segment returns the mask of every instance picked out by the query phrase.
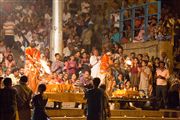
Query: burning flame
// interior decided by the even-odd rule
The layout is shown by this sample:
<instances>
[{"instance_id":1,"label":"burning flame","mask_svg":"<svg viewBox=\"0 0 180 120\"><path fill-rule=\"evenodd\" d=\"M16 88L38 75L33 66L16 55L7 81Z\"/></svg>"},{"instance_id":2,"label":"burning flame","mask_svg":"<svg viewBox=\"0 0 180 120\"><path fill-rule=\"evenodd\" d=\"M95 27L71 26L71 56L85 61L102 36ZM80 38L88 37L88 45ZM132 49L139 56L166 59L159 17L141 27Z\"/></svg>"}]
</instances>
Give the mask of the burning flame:
<instances>
[{"instance_id":1,"label":"burning flame","mask_svg":"<svg viewBox=\"0 0 180 120\"><path fill-rule=\"evenodd\" d=\"M131 66L132 65L132 61L129 59L128 58L125 62L126 64Z\"/></svg>"},{"instance_id":2,"label":"burning flame","mask_svg":"<svg viewBox=\"0 0 180 120\"><path fill-rule=\"evenodd\" d=\"M50 69L47 65L47 62L46 61L41 59L40 61L42 68L47 74L51 74L51 70Z\"/></svg>"}]
</instances>

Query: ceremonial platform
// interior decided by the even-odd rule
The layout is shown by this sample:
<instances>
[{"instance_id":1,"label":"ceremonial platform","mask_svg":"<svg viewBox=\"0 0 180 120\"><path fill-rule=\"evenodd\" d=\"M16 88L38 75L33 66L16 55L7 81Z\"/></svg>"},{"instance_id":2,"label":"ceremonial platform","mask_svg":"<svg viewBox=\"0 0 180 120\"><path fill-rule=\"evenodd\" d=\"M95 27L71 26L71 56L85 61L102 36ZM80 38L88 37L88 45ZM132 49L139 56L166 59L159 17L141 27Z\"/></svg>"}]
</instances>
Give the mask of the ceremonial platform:
<instances>
[{"instance_id":1,"label":"ceremonial platform","mask_svg":"<svg viewBox=\"0 0 180 120\"><path fill-rule=\"evenodd\" d=\"M179 120L180 118L180 111L174 110L157 110L159 111L153 110L144 110L138 109L136 110L111 110L111 112L112 116L110 120ZM80 109L72 109L54 110L51 109L47 110L48 115L50 116L51 120L86 120L86 117L84 115L84 111Z\"/></svg>"},{"instance_id":2,"label":"ceremonial platform","mask_svg":"<svg viewBox=\"0 0 180 120\"><path fill-rule=\"evenodd\" d=\"M125 95L123 98L121 94L124 91L118 91L114 93L114 97L110 99L109 98L111 112L111 116L110 120L179 120L180 118L180 112L179 110L161 109L154 109L155 103L154 106L150 109L152 110L143 110L146 109L145 104L148 101L152 101L151 99L145 98L136 98L137 94L134 90L134 92L129 92L134 94L127 94L128 92L127 90ZM47 110L48 115L51 119L52 120L86 120L85 114L84 113L84 109L83 109L86 102L84 98L84 94L82 93L76 93L62 92L64 93L58 92L52 92L49 91L45 93L49 99L48 101ZM137 107L127 107L120 109L121 107L121 103L129 103L127 102L135 103L133 104ZM58 103L59 107L54 106L54 102ZM122 97L117 97L117 95L119 95Z\"/></svg>"}]
</instances>

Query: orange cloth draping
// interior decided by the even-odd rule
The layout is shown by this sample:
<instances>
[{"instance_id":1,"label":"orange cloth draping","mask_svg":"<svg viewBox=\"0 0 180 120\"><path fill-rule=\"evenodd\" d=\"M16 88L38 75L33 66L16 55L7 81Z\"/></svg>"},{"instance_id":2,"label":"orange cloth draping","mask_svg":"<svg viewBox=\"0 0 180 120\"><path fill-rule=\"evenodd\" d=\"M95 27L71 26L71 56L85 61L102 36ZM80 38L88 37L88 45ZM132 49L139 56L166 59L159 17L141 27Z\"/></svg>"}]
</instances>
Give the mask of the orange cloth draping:
<instances>
[{"instance_id":1,"label":"orange cloth draping","mask_svg":"<svg viewBox=\"0 0 180 120\"><path fill-rule=\"evenodd\" d=\"M109 72L110 66L113 65L113 61L109 58L111 57L106 54L104 54L101 59L100 70L102 74L108 72Z\"/></svg>"},{"instance_id":2,"label":"orange cloth draping","mask_svg":"<svg viewBox=\"0 0 180 120\"><path fill-rule=\"evenodd\" d=\"M101 59L100 70L102 73L107 71L109 67L109 56L106 54L104 54Z\"/></svg>"},{"instance_id":3,"label":"orange cloth draping","mask_svg":"<svg viewBox=\"0 0 180 120\"><path fill-rule=\"evenodd\" d=\"M86 101L84 98L84 94L82 93L65 93L67 92L62 93L50 92L45 92L45 94L48 98L49 101L53 101L64 102L72 102L85 103Z\"/></svg>"},{"instance_id":4,"label":"orange cloth draping","mask_svg":"<svg viewBox=\"0 0 180 120\"><path fill-rule=\"evenodd\" d=\"M31 88L33 92L36 92L38 84L39 84L39 79L38 81L39 75L39 69L38 69L36 64L40 59L40 51L38 49L30 47L29 47L27 48L26 48L25 52L26 58L27 62L26 60L26 65L25 69L28 69L28 73L27 75L29 79L28 84L30 88Z\"/></svg>"},{"instance_id":5,"label":"orange cloth draping","mask_svg":"<svg viewBox=\"0 0 180 120\"><path fill-rule=\"evenodd\" d=\"M46 92L67 92L74 91L74 86L72 84L68 84L62 83L60 84L47 84L46 87L46 89L47 87Z\"/></svg>"},{"instance_id":6,"label":"orange cloth draping","mask_svg":"<svg viewBox=\"0 0 180 120\"><path fill-rule=\"evenodd\" d=\"M30 62L34 62L31 60L34 59L39 60L40 58L40 51L38 49L29 47L28 48L27 47L25 51L26 57L26 59L32 61Z\"/></svg>"}]
</instances>

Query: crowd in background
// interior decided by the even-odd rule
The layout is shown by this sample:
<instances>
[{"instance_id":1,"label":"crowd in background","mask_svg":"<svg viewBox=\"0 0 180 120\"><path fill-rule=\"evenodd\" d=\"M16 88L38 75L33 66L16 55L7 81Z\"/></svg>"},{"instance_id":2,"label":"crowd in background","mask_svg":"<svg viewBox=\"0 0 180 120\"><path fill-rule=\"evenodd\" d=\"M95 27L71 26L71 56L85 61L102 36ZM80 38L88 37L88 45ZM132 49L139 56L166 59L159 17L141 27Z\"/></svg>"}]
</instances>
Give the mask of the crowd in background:
<instances>
[{"instance_id":1,"label":"crowd in background","mask_svg":"<svg viewBox=\"0 0 180 120\"><path fill-rule=\"evenodd\" d=\"M128 31L130 31L130 22L125 23L125 30L128 30L124 34L124 38L119 41L119 26L117 16L110 15L109 11L115 11L123 4L118 4L113 2L114 6L109 6L110 3L106 2L101 2L97 3L92 0L79 1L71 0L65 0L65 3L63 15L63 38L64 44L63 55L56 53L55 56L55 61L51 61L49 48L52 19L52 9L46 0L31 0L33 1L19 2L5 2L3 9L4 13L1 16L0 28L2 37L0 41L0 77L11 77L13 85L17 85L20 77L25 74L26 70L24 68L25 58L24 51L34 40L36 44L36 48L40 50L42 60L46 61L47 65L51 71L50 79L49 83L62 83L77 84L78 81L84 86L90 84L94 74L92 70L94 64L93 61L93 56L98 63L101 60L102 56L108 53L108 55L112 62L109 68L111 71L110 75L111 75L114 82L112 91L119 89L124 89L124 88L136 90L143 90L146 96L148 97L154 94L152 90L155 90L156 82L155 74L160 62L164 62L165 68L168 69L171 63L164 52L161 54L161 58L149 56L148 53L137 54L133 53L126 55L123 52L123 47L119 44L129 42L131 37ZM162 17L159 24L156 23L157 18L155 17L150 18L148 29L150 37L147 39L156 39L161 40L164 38L157 37L155 28L159 27L163 34L166 34L170 28L167 27L169 23L168 22L171 18L177 21L178 16L173 16L167 6L162 7ZM136 23L137 23L136 27L143 29L143 20L137 20ZM148 79L148 83L141 83L145 76ZM109 28L109 21L112 17L112 24ZM127 1L123 2L125 8L127 6ZM143 10L139 10L139 15L143 14ZM142 74L144 69L147 75ZM138 36L139 31L134 35ZM127 18L130 13L127 12ZM132 5L129 2L128 5Z\"/></svg>"},{"instance_id":2,"label":"crowd in background","mask_svg":"<svg viewBox=\"0 0 180 120\"><path fill-rule=\"evenodd\" d=\"M147 53L141 54L131 53L128 55L123 54L123 49L120 45L116 44L101 54L99 52L95 47L92 52L89 53L84 49L71 54L68 56L63 57L58 53L55 54L55 61L50 61L44 58L40 58L46 62L47 66L50 70L48 77L40 77L39 80L47 84L72 84L76 86L84 87L88 87L92 83L92 79L96 77L100 77L102 81L102 85L108 81L112 83L107 85L108 92L109 95L112 95L112 92L118 89L125 90L123 89L130 90L138 90L142 91L143 96L147 97L156 96L157 74L159 69L163 66L163 70L161 71L167 70L167 73L164 74L167 80L165 84L166 85L170 84L168 82L171 75L169 72L170 61L165 52L162 53L160 58L156 57L157 58L150 57ZM27 75L27 70L22 67L17 69L16 62L12 59L12 55L10 53L10 57L2 65L0 72L0 77L10 77L12 80L12 85L16 85L19 84L19 78L24 75ZM176 73L172 80L179 80L179 73ZM43 69L37 69L41 71L40 72L44 73ZM102 76L105 72L105 76L103 78ZM42 65L41 68L45 68ZM172 83L169 86L170 89ZM72 52L74 51L69 51Z\"/></svg>"},{"instance_id":3,"label":"crowd in background","mask_svg":"<svg viewBox=\"0 0 180 120\"><path fill-rule=\"evenodd\" d=\"M71 0L65 0L63 16L63 38L65 48L70 42L74 49L78 49L83 46L90 50L93 46L94 46L101 50L103 46L107 43L112 43L116 42L121 43L126 43L132 41L138 42L149 40L159 40L170 39L173 27L176 33L177 26L179 25L179 21L178 14L172 14L175 12L167 6L163 4L162 9L161 18L159 22L157 22L157 15L149 17L148 26L148 34L145 36L144 25L145 18L138 18L138 16L144 16L145 14L143 8L137 9L135 14L136 18L135 23L134 40L132 40L133 37L131 31L131 20L124 21L124 29L123 36L120 40L119 25L119 18L120 14L117 12L119 8L129 8L136 5L141 5L151 1L144 0L130 1L123 0L118 2L116 1L98 1L94 2L91 0L82 1L82 0L77 1ZM50 36L52 24L52 3L44 0L33 0L29 1L18 1L14 2L10 1L2 2L0 29L1 27L1 39L5 41L7 47L13 47L23 54L24 49L28 46L31 40L35 40L38 45L37 47L42 51L48 50L50 41ZM151 5L149 9L149 14L157 13L157 5ZM126 19L131 17L131 11L126 10L124 16ZM8 44L6 43L8 40Z\"/></svg>"}]
</instances>

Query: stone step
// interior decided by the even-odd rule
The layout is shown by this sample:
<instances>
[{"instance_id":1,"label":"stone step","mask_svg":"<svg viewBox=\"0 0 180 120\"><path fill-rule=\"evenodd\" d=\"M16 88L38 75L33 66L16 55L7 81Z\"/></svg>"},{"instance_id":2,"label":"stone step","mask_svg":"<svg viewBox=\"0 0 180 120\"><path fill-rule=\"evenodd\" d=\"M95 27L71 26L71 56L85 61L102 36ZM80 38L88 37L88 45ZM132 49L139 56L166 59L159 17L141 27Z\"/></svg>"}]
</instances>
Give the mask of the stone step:
<instances>
[{"instance_id":1,"label":"stone step","mask_svg":"<svg viewBox=\"0 0 180 120\"><path fill-rule=\"evenodd\" d=\"M172 110L157 110L159 111L155 110L111 110L111 114L113 118L114 116L123 117L125 116L130 117L160 117L164 116L170 118L176 118L180 117L180 111ZM50 117L65 117L63 116L70 117L82 117L84 114L84 110L80 109L64 109L60 110L48 109L47 112Z\"/></svg>"},{"instance_id":2,"label":"stone step","mask_svg":"<svg viewBox=\"0 0 180 120\"><path fill-rule=\"evenodd\" d=\"M113 117L109 120L179 120L180 118L180 117L178 118L164 118L160 117L162 118L158 117ZM49 119L54 120L86 120L86 118L84 117L52 117Z\"/></svg>"},{"instance_id":3,"label":"stone step","mask_svg":"<svg viewBox=\"0 0 180 120\"><path fill-rule=\"evenodd\" d=\"M50 109L45 110L47 111L48 116L53 117L63 117L65 116L70 117L79 117L84 115L84 110L80 109L64 109L60 110Z\"/></svg>"}]
</instances>

